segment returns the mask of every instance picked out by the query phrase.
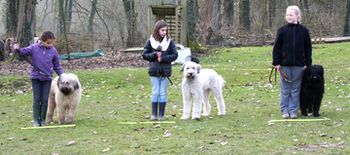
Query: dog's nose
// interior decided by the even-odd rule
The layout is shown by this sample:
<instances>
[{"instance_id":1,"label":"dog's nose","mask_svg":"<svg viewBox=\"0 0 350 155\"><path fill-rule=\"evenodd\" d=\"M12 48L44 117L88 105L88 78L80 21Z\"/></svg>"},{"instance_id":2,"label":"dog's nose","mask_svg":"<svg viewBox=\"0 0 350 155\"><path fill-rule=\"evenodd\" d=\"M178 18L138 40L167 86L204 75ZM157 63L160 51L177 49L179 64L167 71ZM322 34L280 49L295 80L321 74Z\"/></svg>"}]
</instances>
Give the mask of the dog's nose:
<instances>
[{"instance_id":1,"label":"dog's nose","mask_svg":"<svg viewBox=\"0 0 350 155\"><path fill-rule=\"evenodd\" d=\"M194 73L189 73L189 76L192 76L193 74Z\"/></svg>"}]
</instances>

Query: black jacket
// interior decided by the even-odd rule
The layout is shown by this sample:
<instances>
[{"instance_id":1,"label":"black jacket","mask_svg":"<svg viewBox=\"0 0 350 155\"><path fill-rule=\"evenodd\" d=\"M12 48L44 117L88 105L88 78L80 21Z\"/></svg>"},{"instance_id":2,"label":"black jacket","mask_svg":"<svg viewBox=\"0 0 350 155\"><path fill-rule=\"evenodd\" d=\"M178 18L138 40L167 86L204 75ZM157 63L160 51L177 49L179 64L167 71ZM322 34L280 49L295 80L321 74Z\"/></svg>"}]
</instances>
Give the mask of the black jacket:
<instances>
[{"instance_id":1,"label":"black jacket","mask_svg":"<svg viewBox=\"0 0 350 155\"><path fill-rule=\"evenodd\" d=\"M172 69L171 62L176 60L178 56L178 55L175 44L171 39L170 42L168 49L165 51L163 51L161 58L161 62L157 62L156 51L157 53L156 49L152 48L150 41L151 40L148 40L145 45L143 55L142 53L142 57L146 60L149 61L149 70L148 72L150 76L163 77L170 77L172 72Z\"/></svg>"},{"instance_id":2,"label":"black jacket","mask_svg":"<svg viewBox=\"0 0 350 155\"><path fill-rule=\"evenodd\" d=\"M286 66L305 66L303 65L310 66L312 63L312 48L310 36L309 32L307 28L300 24L287 24L278 29L276 37L275 42L273 49L273 60L272 64L275 66L277 65Z\"/></svg>"}]
</instances>

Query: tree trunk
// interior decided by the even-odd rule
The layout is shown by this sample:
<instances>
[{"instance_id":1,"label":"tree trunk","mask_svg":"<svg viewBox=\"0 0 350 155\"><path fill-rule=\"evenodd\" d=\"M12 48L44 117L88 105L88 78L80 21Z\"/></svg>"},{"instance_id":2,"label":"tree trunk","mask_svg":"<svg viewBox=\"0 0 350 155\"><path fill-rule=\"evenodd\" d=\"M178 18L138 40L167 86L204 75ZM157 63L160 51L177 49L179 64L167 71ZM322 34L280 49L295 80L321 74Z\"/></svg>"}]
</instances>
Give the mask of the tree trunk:
<instances>
[{"instance_id":1,"label":"tree trunk","mask_svg":"<svg viewBox=\"0 0 350 155\"><path fill-rule=\"evenodd\" d=\"M19 42L22 47L27 46L33 41L33 38L35 34L35 26L34 28L35 22L35 10L36 0L20 0L19 3L18 21L17 26L17 33L16 37L18 42Z\"/></svg>"},{"instance_id":2,"label":"tree trunk","mask_svg":"<svg viewBox=\"0 0 350 155\"><path fill-rule=\"evenodd\" d=\"M127 41L127 47L132 47L137 46L138 42L139 44L139 39L138 35L139 33L137 29L136 24L137 15L135 12L135 4L134 0L123 0L123 4L127 20L127 28L128 32Z\"/></svg>"},{"instance_id":3,"label":"tree trunk","mask_svg":"<svg viewBox=\"0 0 350 155\"><path fill-rule=\"evenodd\" d=\"M195 44L196 44L197 36L198 38L196 31L196 24L198 17L199 19L198 6L198 1L196 0L188 0L187 2L188 10L187 14L188 18L188 41L190 45Z\"/></svg>"},{"instance_id":4,"label":"tree trunk","mask_svg":"<svg viewBox=\"0 0 350 155\"><path fill-rule=\"evenodd\" d=\"M223 16L224 20L222 21L224 21L223 25L227 27L229 27L233 25L234 13L234 0L224 0L223 4L224 10L224 18Z\"/></svg>"},{"instance_id":5,"label":"tree trunk","mask_svg":"<svg viewBox=\"0 0 350 155\"><path fill-rule=\"evenodd\" d=\"M6 35L9 36L13 37L17 34L16 33L18 18L18 7L19 1L17 0L7 0L6 13L5 21L6 23L5 27L6 31Z\"/></svg>"},{"instance_id":6,"label":"tree trunk","mask_svg":"<svg viewBox=\"0 0 350 155\"><path fill-rule=\"evenodd\" d=\"M72 12L73 0L65 0L65 14L66 18L64 19L66 19L65 24L66 22L66 31L69 32L70 32L71 23L72 17Z\"/></svg>"},{"instance_id":7,"label":"tree trunk","mask_svg":"<svg viewBox=\"0 0 350 155\"><path fill-rule=\"evenodd\" d=\"M91 9L88 22L88 32L91 34L93 34L93 24L95 23L93 23L96 12L97 0L93 0L91 3Z\"/></svg>"},{"instance_id":8,"label":"tree trunk","mask_svg":"<svg viewBox=\"0 0 350 155\"><path fill-rule=\"evenodd\" d=\"M267 16L268 20L267 18L268 26L268 28L271 29L273 25L274 25L273 20L275 17L275 11L276 13L275 9L276 11L275 5L276 1L274 0L268 0L267 5L267 11L268 15Z\"/></svg>"},{"instance_id":9,"label":"tree trunk","mask_svg":"<svg viewBox=\"0 0 350 155\"><path fill-rule=\"evenodd\" d=\"M212 17L212 21L211 23L213 31L220 33L221 32L217 32L220 31L222 27L222 22L221 24L222 19L221 2L223 0L214 0L213 2L212 9L213 7Z\"/></svg>"},{"instance_id":10,"label":"tree trunk","mask_svg":"<svg viewBox=\"0 0 350 155\"><path fill-rule=\"evenodd\" d=\"M66 50L64 50L67 54L68 52L68 60L70 60L70 51L68 47L68 40L66 28L66 18L64 6L64 0L58 0L60 1L59 4L59 9L60 7L59 13L61 14L60 23L62 24L61 27L61 35L63 35L65 44L64 49Z\"/></svg>"},{"instance_id":11,"label":"tree trunk","mask_svg":"<svg viewBox=\"0 0 350 155\"><path fill-rule=\"evenodd\" d=\"M346 3L346 11L344 23L344 36L350 36L350 25L349 21L350 15L350 0L347 0Z\"/></svg>"},{"instance_id":12,"label":"tree trunk","mask_svg":"<svg viewBox=\"0 0 350 155\"><path fill-rule=\"evenodd\" d=\"M63 28L64 22L62 20L63 12L61 10L65 9L63 8L64 6L64 0L58 0L57 3L58 3L57 8L58 8L57 10L58 14L57 19L58 17L57 28L57 35L59 36L63 35Z\"/></svg>"},{"instance_id":13,"label":"tree trunk","mask_svg":"<svg viewBox=\"0 0 350 155\"><path fill-rule=\"evenodd\" d=\"M239 11L239 22L242 29L248 32L250 31L250 0L241 0L241 2L239 6L240 10Z\"/></svg>"}]
</instances>

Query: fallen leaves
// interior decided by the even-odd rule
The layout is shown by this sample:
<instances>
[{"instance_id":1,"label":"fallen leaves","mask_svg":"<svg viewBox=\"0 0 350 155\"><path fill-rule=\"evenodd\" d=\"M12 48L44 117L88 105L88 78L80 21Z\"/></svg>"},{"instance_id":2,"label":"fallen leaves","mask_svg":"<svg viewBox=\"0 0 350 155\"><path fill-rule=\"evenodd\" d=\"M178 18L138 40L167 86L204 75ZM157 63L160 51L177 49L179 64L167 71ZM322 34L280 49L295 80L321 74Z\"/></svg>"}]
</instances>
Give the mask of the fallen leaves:
<instances>
[{"instance_id":1,"label":"fallen leaves","mask_svg":"<svg viewBox=\"0 0 350 155\"><path fill-rule=\"evenodd\" d=\"M75 142L77 141L70 141L65 145L67 146L71 146L77 143Z\"/></svg>"}]
</instances>

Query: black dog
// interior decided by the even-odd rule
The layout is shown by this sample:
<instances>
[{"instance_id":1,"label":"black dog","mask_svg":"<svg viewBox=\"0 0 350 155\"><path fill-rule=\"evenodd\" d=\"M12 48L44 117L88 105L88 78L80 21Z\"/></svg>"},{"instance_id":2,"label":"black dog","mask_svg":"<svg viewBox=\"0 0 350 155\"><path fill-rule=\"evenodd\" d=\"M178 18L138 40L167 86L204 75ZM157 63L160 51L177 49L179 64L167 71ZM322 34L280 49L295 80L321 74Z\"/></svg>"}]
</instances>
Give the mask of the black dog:
<instances>
[{"instance_id":1,"label":"black dog","mask_svg":"<svg viewBox=\"0 0 350 155\"><path fill-rule=\"evenodd\" d=\"M303 116L308 116L308 112L313 114L314 118L320 116L319 112L324 92L324 70L322 66L320 65L311 65L305 69L302 81L302 83L300 95L300 106L301 112Z\"/></svg>"}]
</instances>

